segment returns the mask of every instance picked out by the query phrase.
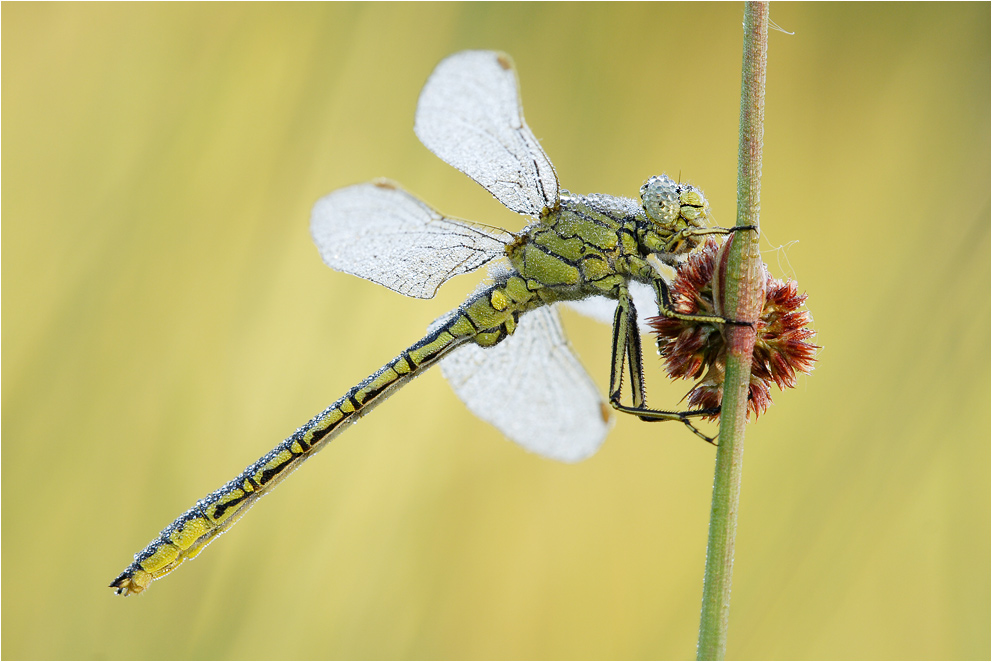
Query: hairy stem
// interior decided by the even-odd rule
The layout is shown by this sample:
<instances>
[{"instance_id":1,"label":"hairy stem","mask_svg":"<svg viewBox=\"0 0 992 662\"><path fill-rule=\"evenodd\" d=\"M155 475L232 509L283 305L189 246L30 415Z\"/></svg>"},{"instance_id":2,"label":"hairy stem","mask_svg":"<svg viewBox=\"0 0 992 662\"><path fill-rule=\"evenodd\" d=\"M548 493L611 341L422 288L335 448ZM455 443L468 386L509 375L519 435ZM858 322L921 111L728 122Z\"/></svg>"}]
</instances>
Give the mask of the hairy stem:
<instances>
[{"instance_id":1,"label":"hairy stem","mask_svg":"<svg viewBox=\"0 0 992 662\"><path fill-rule=\"evenodd\" d=\"M728 350L714 482L697 655L698 660L721 660L725 657L734 554L734 544L742 471L744 436L755 331L753 327L727 325ZM737 226L758 226L768 23L768 2L746 2L745 7L740 123ZM722 293L713 293L725 302L724 313L727 317L742 321L755 321L760 313L763 283L757 232L743 231L734 234L727 258L726 275L721 284Z\"/></svg>"}]
</instances>

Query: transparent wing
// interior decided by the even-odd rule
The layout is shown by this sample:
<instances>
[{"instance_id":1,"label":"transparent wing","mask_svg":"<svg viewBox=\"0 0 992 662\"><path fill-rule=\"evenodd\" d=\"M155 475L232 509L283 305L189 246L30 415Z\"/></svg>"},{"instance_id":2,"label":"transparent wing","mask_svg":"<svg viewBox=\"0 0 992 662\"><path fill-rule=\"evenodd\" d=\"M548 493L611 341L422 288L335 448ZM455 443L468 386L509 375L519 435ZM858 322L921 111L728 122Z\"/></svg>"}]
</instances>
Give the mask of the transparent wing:
<instances>
[{"instance_id":1,"label":"transparent wing","mask_svg":"<svg viewBox=\"0 0 992 662\"><path fill-rule=\"evenodd\" d=\"M629 290L638 314L638 327L641 333L648 334L651 330L647 323L646 319L658 315L659 311L654 292L650 285L634 281L629 284ZM580 313L605 324L612 325L617 303L616 301L602 296L593 296L580 300L566 302L566 305Z\"/></svg>"},{"instance_id":2,"label":"transparent wing","mask_svg":"<svg viewBox=\"0 0 992 662\"><path fill-rule=\"evenodd\" d=\"M464 51L448 57L436 67L421 92L416 113L415 132L424 145L442 159L479 183L511 210L537 218L545 207L554 208L559 196L558 178L552 164L524 120L513 62L507 54L490 51Z\"/></svg>"},{"instance_id":3,"label":"transparent wing","mask_svg":"<svg viewBox=\"0 0 992 662\"><path fill-rule=\"evenodd\" d=\"M339 189L318 200L311 215L311 234L324 262L333 269L361 277L411 297L432 298L441 284L453 276L469 272L504 254L504 245L514 237L508 232L479 224L447 218L393 183L384 179Z\"/></svg>"},{"instance_id":4,"label":"transparent wing","mask_svg":"<svg viewBox=\"0 0 992 662\"><path fill-rule=\"evenodd\" d=\"M528 450L556 460L574 462L587 458L599 448L612 425L611 410L601 397L597 388L569 346L563 334L557 310L553 307L544 307L522 315L515 333L494 347L484 349L472 343L459 349L441 361L442 372L456 393L474 414L498 428L505 435Z\"/></svg>"}]
</instances>

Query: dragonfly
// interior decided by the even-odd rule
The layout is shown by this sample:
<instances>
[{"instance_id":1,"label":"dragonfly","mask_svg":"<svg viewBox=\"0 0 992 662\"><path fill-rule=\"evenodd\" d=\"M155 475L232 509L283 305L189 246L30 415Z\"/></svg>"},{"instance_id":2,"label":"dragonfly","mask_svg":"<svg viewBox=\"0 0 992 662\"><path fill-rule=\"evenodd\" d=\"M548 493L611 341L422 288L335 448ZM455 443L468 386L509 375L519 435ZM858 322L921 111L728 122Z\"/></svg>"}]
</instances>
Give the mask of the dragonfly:
<instances>
[{"instance_id":1,"label":"dragonfly","mask_svg":"<svg viewBox=\"0 0 992 662\"><path fill-rule=\"evenodd\" d=\"M670 307L667 282L658 263L676 267L708 235L734 231L712 226L710 208L701 190L663 175L650 177L640 190L640 200L599 194L577 195L560 188L556 170L524 120L515 68L508 54L490 51L463 51L446 58L434 70L419 96L414 131L427 149L480 184L506 207L532 220L520 234L443 215L391 181L379 180L337 190L317 201L311 216L311 234L323 260L331 268L372 281L406 296L430 299L445 281L489 264L488 278L458 307L435 321L424 336L317 415L231 481L199 501L163 530L110 585L120 595L136 594L198 554L295 469L402 386L437 363L459 398L472 412L529 451L563 462L576 462L597 452L612 424L611 409L651 421L679 421L710 442L691 422L694 417L712 415L719 410L664 411L646 406L636 299L670 317L726 324L730 319L677 313ZM566 341L559 318L558 305L565 303L613 322L608 405ZM625 366L630 379L630 405L620 402Z\"/></svg>"}]
</instances>

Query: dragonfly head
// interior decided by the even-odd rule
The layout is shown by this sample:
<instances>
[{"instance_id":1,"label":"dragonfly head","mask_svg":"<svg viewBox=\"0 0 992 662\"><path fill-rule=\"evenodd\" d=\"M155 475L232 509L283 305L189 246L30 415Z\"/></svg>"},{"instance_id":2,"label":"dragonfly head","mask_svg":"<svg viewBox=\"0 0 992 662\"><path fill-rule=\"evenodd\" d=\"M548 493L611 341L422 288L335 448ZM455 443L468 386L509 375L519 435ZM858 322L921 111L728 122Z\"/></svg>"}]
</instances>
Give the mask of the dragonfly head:
<instances>
[{"instance_id":1,"label":"dragonfly head","mask_svg":"<svg viewBox=\"0 0 992 662\"><path fill-rule=\"evenodd\" d=\"M689 184L677 183L666 175L652 176L640 189L642 204L646 217L638 231L638 240L645 253L662 254L680 254L693 250L698 244L698 237L693 236L689 231L706 227L711 219L709 205L701 191Z\"/></svg>"},{"instance_id":2,"label":"dragonfly head","mask_svg":"<svg viewBox=\"0 0 992 662\"><path fill-rule=\"evenodd\" d=\"M655 230L663 233L673 232L692 227L705 228L710 217L709 204L700 190L689 184L677 183L666 175L652 176L640 189L642 205L650 222L657 226Z\"/></svg>"}]
</instances>

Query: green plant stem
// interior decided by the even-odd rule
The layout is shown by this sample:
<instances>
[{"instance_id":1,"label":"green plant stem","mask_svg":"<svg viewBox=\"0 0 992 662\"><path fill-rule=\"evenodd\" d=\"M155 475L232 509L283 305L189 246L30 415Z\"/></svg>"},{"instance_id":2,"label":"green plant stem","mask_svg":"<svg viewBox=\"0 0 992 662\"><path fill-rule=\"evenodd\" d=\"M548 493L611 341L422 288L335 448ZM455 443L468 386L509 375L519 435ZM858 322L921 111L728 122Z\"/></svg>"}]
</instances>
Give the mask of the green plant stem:
<instances>
[{"instance_id":1,"label":"green plant stem","mask_svg":"<svg viewBox=\"0 0 992 662\"><path fill-rule=\"evenodd\" d=\"M727 325L728 356L722 400L720 426L713 492L697 656L698 660L721 660L725 657L734 554L734 544L740 491L752 354L756 333L753 327ZM737 226L758 226L766 60L767 56L768 2L746 2L745 7L738 183ZM725 315L735 320L752 321L757 320L763 301L763 279L756 232L742 231L734 234L727 261L726 276L721 284Z\"/></svg>"}]
</instances>

